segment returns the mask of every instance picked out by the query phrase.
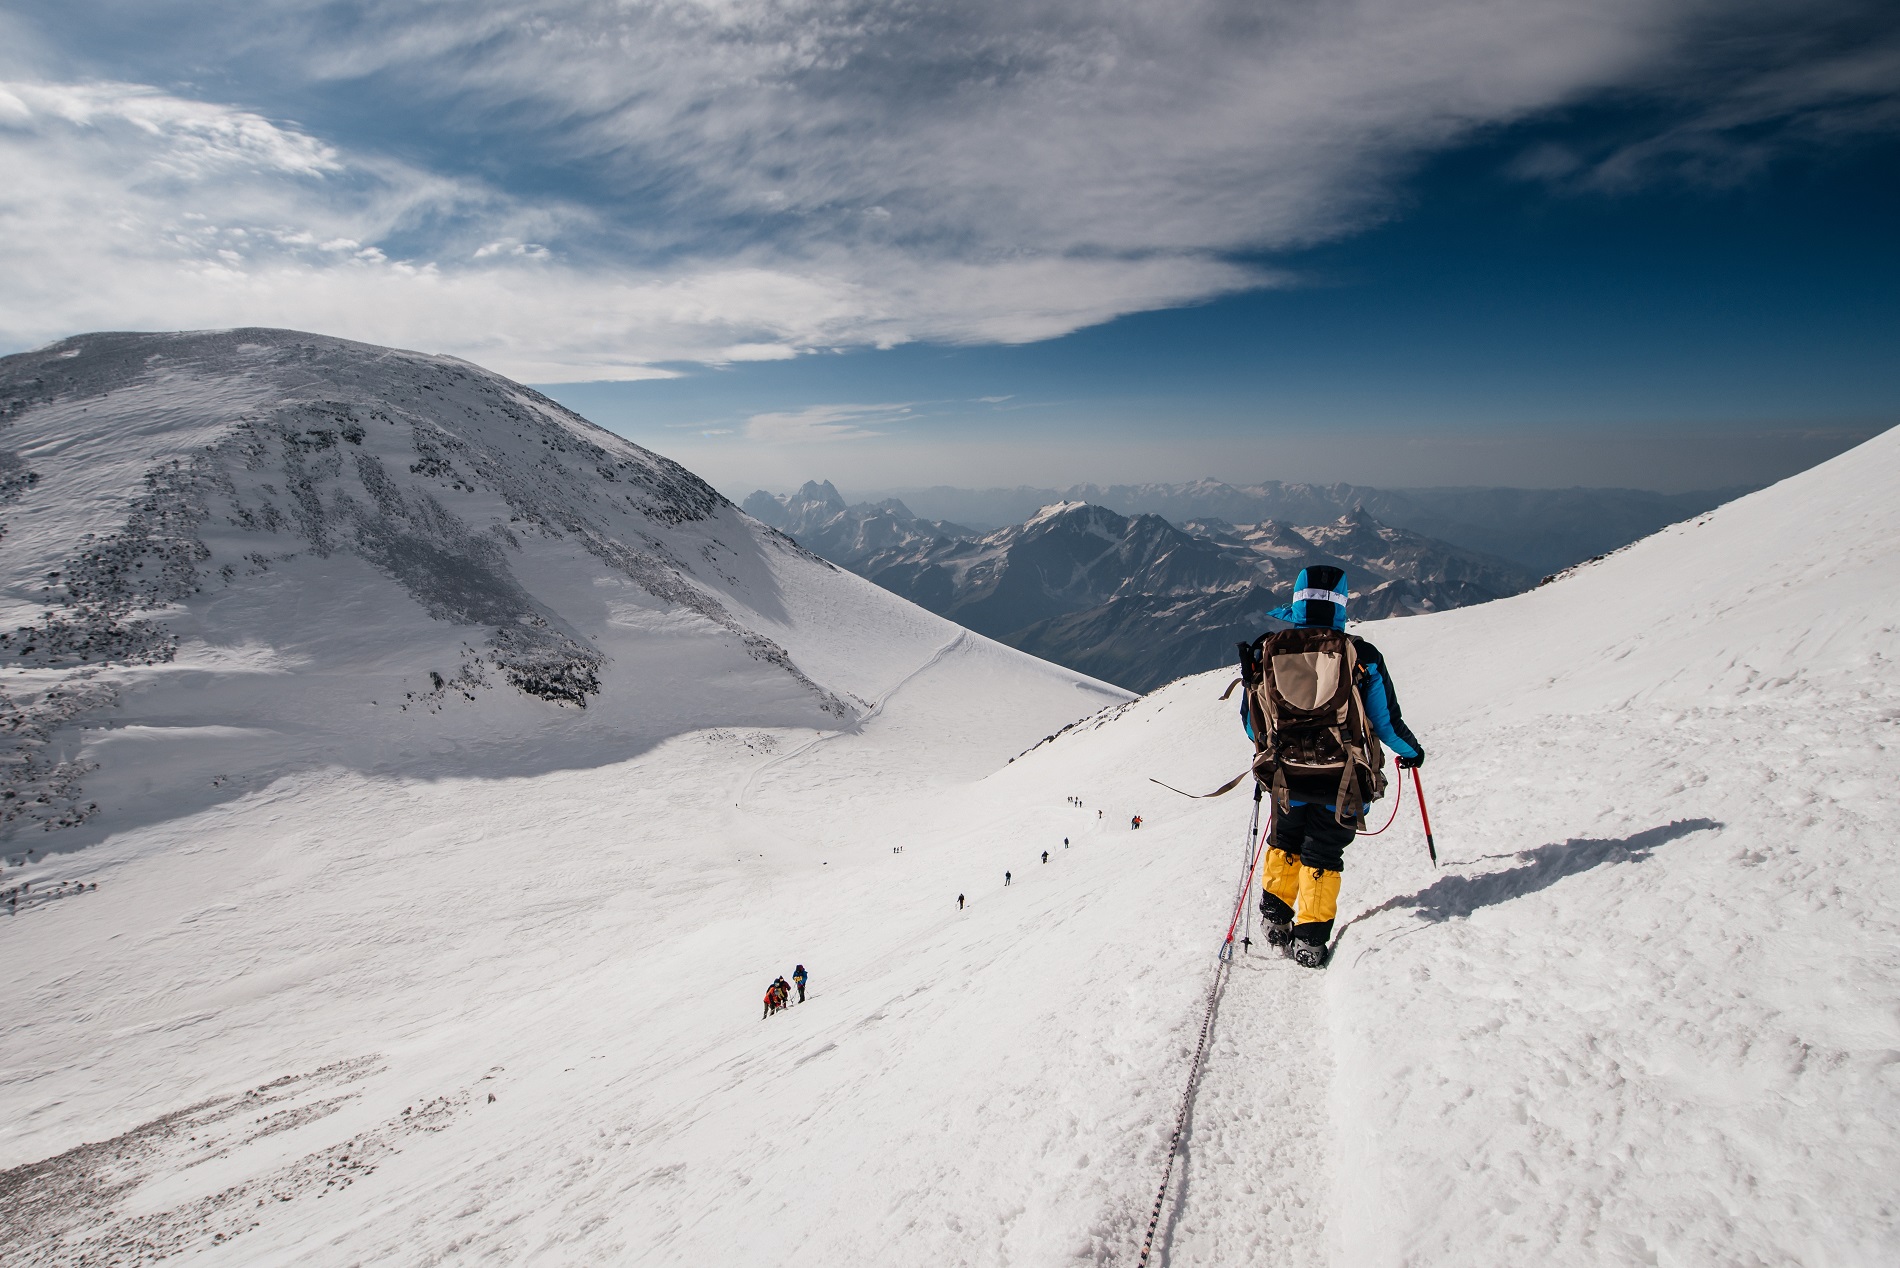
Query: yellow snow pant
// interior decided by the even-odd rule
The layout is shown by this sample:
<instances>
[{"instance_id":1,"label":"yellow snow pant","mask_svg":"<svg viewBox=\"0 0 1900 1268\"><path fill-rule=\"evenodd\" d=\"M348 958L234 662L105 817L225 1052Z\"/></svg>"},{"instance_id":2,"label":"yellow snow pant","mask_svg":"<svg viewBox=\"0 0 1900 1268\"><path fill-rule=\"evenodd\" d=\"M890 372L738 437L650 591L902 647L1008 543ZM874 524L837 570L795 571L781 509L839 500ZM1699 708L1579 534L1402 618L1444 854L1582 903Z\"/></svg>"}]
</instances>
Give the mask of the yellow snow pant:
<instances>
[{"instance_id":1,"label":"yellow snow pant","mask_svg":"<svg viewBox=\"0 0 1900 1268\"><path fill-rule=\"evenodd\" d=\"M1272 847L1263 860L1261 881L1262 889L1293 912L1292 921L1297 924L1329 923L1335 919L1341 879L1340 871L1319 869L1303 865L1298 857Z\"/></svg>"},{"instance_id":2,"label":"yellow snow pant","mask_svg":"<svg viewBox=\"0 0 1900 1268\"><path fill-rule=\"evenodd\" d=\"M1261 883L1263 890L1290 908L1296 905L1300 882L1301 865L1297 856L1291 855L1278 848L1270 848L1263 861Z\"/></svg>"},{"instance_id":3,"label":"yellow snow pant","mask_svg":"<svg viewBox=\"0 0 1900 1268\"><path fill-rule=\"evenodd\" d=\"M1295 925L1315 923L1326 925L1329 934L1331 922L1335 919L1342 874L1335 870L1324 870L1302 865L1300 869Z\"/></svg>"}]
</instances>

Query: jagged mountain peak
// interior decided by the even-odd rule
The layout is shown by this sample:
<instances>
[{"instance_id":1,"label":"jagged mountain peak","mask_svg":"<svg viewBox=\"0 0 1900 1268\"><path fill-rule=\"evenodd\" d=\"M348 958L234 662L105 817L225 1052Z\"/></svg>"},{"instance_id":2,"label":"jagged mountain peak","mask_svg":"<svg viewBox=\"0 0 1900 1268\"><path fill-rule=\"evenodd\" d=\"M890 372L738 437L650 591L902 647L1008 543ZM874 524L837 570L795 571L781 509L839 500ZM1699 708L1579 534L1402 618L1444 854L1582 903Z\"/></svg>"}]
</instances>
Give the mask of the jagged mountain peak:
<instances>
[{"instance_id":1,"label":"jagged mountain peak","mask_svg":"<svg viewBox=\"0 0 1900 1268\"><path fill-rule=\"evenodd\" d=\"M829 480L823 481L808 481L799 489L795 497L803 501L820 503L838 512L846 509L847 504L841 494Z\"/></svg>"}]
</instances>

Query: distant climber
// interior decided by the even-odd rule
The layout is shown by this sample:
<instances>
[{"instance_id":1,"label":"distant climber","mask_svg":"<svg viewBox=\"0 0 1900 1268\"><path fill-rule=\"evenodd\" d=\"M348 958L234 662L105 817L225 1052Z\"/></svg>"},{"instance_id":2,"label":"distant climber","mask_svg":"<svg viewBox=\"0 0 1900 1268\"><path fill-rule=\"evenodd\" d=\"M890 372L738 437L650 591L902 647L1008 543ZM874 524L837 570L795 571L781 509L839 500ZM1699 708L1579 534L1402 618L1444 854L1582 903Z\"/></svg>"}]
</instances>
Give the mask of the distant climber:
<instances>
[{"instance_id":1,"label":"distant climber","mask_svg":"<svg viewBox=\"0 0 1900 1268\"><path fill-rule=\"evenodd\" d=\"M803 965L799 964L795 968L792 978L793 982L796 986L798 994L798 1003L805 1003L806 985L808 978L807 971Z\"/></svg>"},{"instance_id":2,"label":"distant climber","mask_svg":"<svg viewBox=\"0 0 1900 1268\"><path fill-rule=\"evenodd\" d=\"M1005 875L1005 884L1007 888L1011 883L1011 873L1006 870Z\"/></svg>"},{"instance_id":3,"label":"distant climber","mask_svg":"<svg viewBox=\"0 0 1900 1268\"><path fill-rule=\"evenodd\" d=\"M1041 855L1041 862L1046 865L1049 857L1049 852L1045 849Z\"/></svg>"},{"instance_id":4,"label":"distant climber","mask_svg":"<svg viewBox=\"0 0 1900 1268\"><path fill-rule=\"evenodd\" d=\"M1275 804L1272 844L1262 863L1260 907L1268 945L1279 947L1305 967L1323 968L1336 914L1344 849L1365 826L1365 809L1385 793L1386 779L1381 741L1397 755L1401 769L1423 765L1425 750L1403 721L1391 677L1378 650L1359 636L1345 633L1348 589L1344 571L1332 566L1311 566L1299 572L1292 603L1269 614L1294 626L1240 645L1243 728L1255 745L1253 775Z\"/></svg>"},{"instance_id":5,"label":"distant climber","mask_svg":"<svg viewBox=\"0 0 1900 1268\"><path fill-rule=\"evenodd\" d=\"M960 893L957 899L959 911L963 910L965 906L965 894Z\"/></svg>"},{"instance_id":6,"label":"distant climber","mask_svg":"<svg viewBox=\"0 0 1900 1268\"><path fill-rule=\"evenodd\" d=\"M1140 815L1131 816L1131 829L1138 829L1142 824L1142 819Z\"/></svg>"},{"instance_id":7,"label":"distant climber","mask_svg":"<svg viewBox=\"0 0 1900 1268\"><path fill-rule=\"evenodd\" d=\"M778 981L774 981L768 987L764 997L764 1010L762 1014L762 1019L766 1018L785 1005Z\"/></svg>"}]
</instances>

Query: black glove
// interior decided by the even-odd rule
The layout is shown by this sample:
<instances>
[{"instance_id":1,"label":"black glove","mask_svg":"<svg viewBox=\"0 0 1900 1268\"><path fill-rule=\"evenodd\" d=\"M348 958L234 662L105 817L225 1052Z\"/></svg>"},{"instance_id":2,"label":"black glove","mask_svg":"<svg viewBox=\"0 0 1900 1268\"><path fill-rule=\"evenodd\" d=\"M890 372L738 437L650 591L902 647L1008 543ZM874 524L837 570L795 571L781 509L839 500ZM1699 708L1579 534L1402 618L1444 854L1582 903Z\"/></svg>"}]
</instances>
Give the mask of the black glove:
<instances>
[{"instance_id":1,"label":"black glove","mask_svg":"<svg viewBox=\"0 0 1900 1268\"><path fill-rule=\"evenodd\" d=\"M1425 751L1421 748L1416 757L1407 757L1401 756L1397 758L1397 766L1402 770L1408 770L1422 767L1425 761Z\"/></svg>"}]
</instances>

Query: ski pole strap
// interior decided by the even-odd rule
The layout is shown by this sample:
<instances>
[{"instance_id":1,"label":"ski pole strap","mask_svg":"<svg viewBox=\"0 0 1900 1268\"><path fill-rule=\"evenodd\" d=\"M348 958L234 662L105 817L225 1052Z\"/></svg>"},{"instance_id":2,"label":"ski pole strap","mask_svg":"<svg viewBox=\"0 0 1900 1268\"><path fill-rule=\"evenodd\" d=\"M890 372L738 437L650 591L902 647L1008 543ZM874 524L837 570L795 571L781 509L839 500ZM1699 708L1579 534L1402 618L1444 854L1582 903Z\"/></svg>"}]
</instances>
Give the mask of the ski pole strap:
<instances>
[{"instance_id":1,"label":"ski pole strap","mask_svg":"<svg viewBox=\"0 0 1900 1268\"><path fill-rule=\"evenodd\" d=\"M1415 765L1411 771L1420 809L1422 823L1428 847L1428 852L1433 868L1436 868L1436 855L1433 835L1418 769Z\"/></svg>"}]
</instances>

